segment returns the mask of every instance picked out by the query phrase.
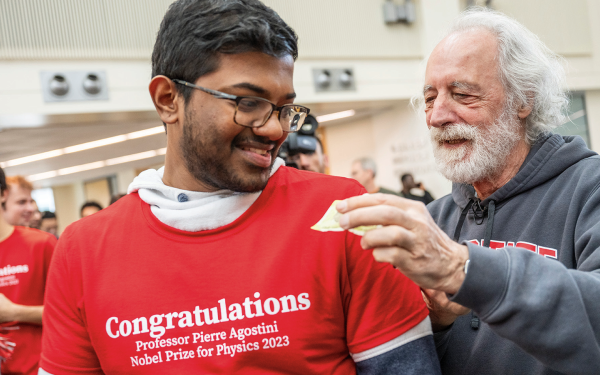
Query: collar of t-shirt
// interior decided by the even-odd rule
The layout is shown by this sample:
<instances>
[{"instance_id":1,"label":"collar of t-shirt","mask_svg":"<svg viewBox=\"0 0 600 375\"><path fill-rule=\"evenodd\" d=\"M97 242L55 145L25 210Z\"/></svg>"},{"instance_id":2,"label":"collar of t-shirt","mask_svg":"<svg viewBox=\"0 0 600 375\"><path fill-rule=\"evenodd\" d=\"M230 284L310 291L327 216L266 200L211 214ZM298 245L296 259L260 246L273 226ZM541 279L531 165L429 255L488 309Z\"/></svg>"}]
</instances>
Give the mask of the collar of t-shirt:
<instances>
[{"instance_id":1,"label":"collar of t-shirt","mask_svg":"<svg viewBox=\"0 0 600 375\"><path fill-rule=\"evenodd\" d=\"M150 169L143 172L135 178L128 188L128 194L137 192L142 200L150 205L152 213L163 223L174 228L185 231L192 232L215 229L233 222L245 212L260 196L261 191L253 193L241 193L228 190L221 190L213 192L198 192L179 189L165 185L162 180L164 173L164 167L157 170ZM271 177L285 162L277 157L271 171Z\"/></svg>"}]
</instances>

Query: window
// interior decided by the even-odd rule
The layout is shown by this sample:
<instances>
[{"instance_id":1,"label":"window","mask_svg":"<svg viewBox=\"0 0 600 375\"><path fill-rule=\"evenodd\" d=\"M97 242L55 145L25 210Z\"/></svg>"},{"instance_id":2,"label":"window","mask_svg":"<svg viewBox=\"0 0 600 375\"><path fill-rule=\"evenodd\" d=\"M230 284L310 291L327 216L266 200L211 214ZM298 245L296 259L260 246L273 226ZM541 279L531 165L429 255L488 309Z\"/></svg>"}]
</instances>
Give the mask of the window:
<instances>
[{"instance_id":1,"label":"window","mask_svg":"<svg viewBox=\"0 0 600 375\"><path fill-rule=\"evenodd\" d=\"M589 149L590 145L589 136L584 93L571 93L571 100L568 112L570 121L569 121L555 129L555 132L562 135L577 135L582 137Z\"/></svg>"},{"instance_id":2,"label":"window","mask_svg":"<svg viewBox=\"0 0 600 375\"><path fill-rule=\"evenodd\" d=\"M35 200L37 205L40 212L46 211L55 212L55 205L54 196L52 188L42 188L33 190L31 194L33 199Z\"/></svg>"}]
</instances>

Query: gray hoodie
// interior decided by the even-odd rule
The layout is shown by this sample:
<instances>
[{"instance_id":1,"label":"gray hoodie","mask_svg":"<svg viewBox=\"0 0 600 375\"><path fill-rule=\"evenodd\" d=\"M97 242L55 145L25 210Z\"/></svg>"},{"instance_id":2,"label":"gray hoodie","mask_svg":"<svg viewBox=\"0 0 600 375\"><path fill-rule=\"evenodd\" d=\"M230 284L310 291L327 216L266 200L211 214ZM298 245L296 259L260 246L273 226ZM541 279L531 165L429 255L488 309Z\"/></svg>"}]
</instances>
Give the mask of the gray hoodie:
<instances>
[{"instance_id":1,"label":"gray hoodie","mask_svg":"<svg viewBox=\"0 0 600 375\"><path fill-rule=\"evenodd\" d=\"M444 374L600 374L600 156L587 148L581 138L550 135L535 144L515 177L484 201L478 201L471 185L454 184L452 194L430 204L428 208L437 224L453 239L469 245L470 263L464 283L452 300L472 309L471 313L461 317L448 329L435 335L436 345Z\"/></svg>"}]
</instances>

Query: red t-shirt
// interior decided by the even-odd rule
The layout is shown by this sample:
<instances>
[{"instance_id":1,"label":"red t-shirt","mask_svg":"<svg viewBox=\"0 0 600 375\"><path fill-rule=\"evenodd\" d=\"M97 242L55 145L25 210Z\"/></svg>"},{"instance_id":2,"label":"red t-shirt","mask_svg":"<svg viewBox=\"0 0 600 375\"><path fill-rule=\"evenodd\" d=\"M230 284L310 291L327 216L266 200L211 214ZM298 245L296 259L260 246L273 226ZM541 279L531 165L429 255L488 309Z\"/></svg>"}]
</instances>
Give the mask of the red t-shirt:
<instances>
[{"instance_id":1,"label":"red t-shirt","mask_svg":"<svg viewBox=\"0 0 600 375\"><path fill-rule=\"evenodd\" d=\"M107 209L71 225L62 235L50 271L44 317L45 326L41 367L54 375L92 373L123 374L243 373L247 374L314 373L345 374L355 372L355 365L349 354L362 352L392 340L421 322L428 314L418 287L390 265L375 262L370 251L360 248L360 238L348 232L318 232L310 229L323 215L333 201L365 193L355 181L281 167L271 178L267 186L255 203L233 223L217 229L193 233L180 231L161 223L137 194L131 194Z\"/></svg>"},{"instance_id":2,"label":"red t-shirt","mask_svg":"<svg viewBox=\"0 0 600 375\"><path fill-rule=\"evenodd\" d=\"M0 243L0 290L8 299L17 304L32 306L43 305L46 279L52 253L56 244L56 239L50 234L34 229L16 226L12 235ZM0 325L0 336L7 337L16 344L11 359L0 365L1 374L37 374L38 366L41 350L42 326L28 323L11 322Z\"/></svg>"}]
</instances>

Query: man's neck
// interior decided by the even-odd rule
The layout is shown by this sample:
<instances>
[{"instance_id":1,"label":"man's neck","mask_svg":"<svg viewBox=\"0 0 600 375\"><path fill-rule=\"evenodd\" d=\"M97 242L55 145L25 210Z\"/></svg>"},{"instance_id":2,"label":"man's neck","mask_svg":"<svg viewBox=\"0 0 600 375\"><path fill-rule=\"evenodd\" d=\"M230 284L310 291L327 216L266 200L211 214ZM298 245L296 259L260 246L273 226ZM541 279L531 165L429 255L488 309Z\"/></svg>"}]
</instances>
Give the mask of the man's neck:
<instances>
[{"instance_id":1,"label":"man's neck","mask_svg":"<svg viewBox=\"0 0 600 375\"><path fill-rule=\"evenodd\" d=\"M0 209L0 242L2 242L12 235L12 234L14 230L14 226L11 225L7 222L6 222L2 216L3 212L2 213Z\"/></svg>"},{"instance_id":2,"label":"man's neck","mask_svg":"<svg viewBox=\"0 0 600 375\"><path fill-rule=\"evenodd\" d=\"M202 192L210 192L217 191L218 189L199 182L189 171L186 166L185 160L181 156L179 153L167 153L165 160L165 171L162 180L165 185L184 190ZM168 146L174 149L176 147Z\"/></svg>"},{"instance_id":3,"label":"man's neck","mask_svg":"<svg viewBox=\"0 0 600 375\"><path fill-rule=\"evenodd\" d=\"M409 195L410 193L410 188L406 187L403 187L402 191L405 195Z\"/></svg>"},{"instance_id":4,"label":"man's neck","mask_svg":"<svg viewBox=\"0 0 600 375\"><path fill-rule=\"evenodd\" d=\"M370 181L364 186L367 191L367 192L371 194L376 193L379 191L379 188L375 183L373 179L372 181Z\"/></svg>"},{"instance_id":5,"label":"man's neck","mask_svg":"<svg viewBox=\"0 0 600 375\"><path fill-rule=\"evenodd\" d=\"M531 148L523 139L515 147L506 160L505 167L497 177L474 183L473 185L479 199L484 200L490 196L496 191L510 181L517 173L524 162Z\"/></svg>"}]
</instances>

